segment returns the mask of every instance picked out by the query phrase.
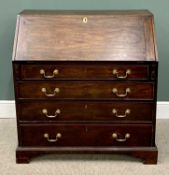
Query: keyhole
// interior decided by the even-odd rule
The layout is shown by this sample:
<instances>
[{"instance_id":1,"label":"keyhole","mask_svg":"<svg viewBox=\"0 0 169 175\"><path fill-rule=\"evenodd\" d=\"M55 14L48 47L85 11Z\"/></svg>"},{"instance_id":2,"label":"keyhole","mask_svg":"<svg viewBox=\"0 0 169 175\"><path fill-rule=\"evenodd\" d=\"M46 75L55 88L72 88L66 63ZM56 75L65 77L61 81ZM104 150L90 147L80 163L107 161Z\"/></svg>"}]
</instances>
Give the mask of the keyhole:
<instances>
[{"instance_id":1,"label":"keyhole","mask_svg":"<svg viewBox=\"0 0 169 175\"><path fill-rule=\"evenodd\" d=\"M88 20L87 17L85 17L82 19L83 23L87 23Z\"/></svg>"}]
</instances>

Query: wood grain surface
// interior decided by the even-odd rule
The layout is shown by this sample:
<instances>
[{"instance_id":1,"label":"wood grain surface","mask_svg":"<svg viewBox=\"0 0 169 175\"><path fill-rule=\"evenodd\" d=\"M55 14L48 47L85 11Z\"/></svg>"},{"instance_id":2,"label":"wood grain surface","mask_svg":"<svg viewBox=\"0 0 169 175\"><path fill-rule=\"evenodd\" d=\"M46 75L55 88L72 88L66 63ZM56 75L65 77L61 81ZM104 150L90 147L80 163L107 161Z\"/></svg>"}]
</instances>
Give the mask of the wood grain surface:
<instances>
[{"instance_id":1,"label":"wood grain surface","mask_svg":"<svg viewBox=\"0 0 169 175\"><path fill-rule=\"evenodd\" d=\"M152 132L151 133L152 127L151 125L122 125L116 124L118 125L102 124L88 124L90 125L84 124L78 124L74 125L68 124L58 124L54 125L42 124L40 125L22 125L20 126L21 134L22 138L21 136L20 146L50 146L54 147L61 146L83 146L81 147L88 146L122 146L120 147L127 146L150 146L151 144ZM124 138L126 133L128 133L132 136L130 138L123 142L119 142L112 138L112 133L117 133L119 138L123 139ZM57 133L61 133L62 137L58 139L58 141L52 143L48 142L46 138L44 138L44 133L48 133L49 137L49 139L55 139Z\"/></svg>"},{"instance_id":2,"label":"wood grain surface","mask_svg":"<svg viewBox=\"0 0 169 175\"><path fill-rule=\"evenodd\" d=\"M65 11L25 10L18 15L13 55L13 67L16 104L18 135L18 147L16 151L16 159L17 163L28 163L32 157L48 153L112 153L132 155L143 159L146 164L157 164L157 159L158 151L155 145L157 86L158 60L153 14L147 10L107 11ZM114 132L116 139L111 136ZM58 132L60 137L56 139Z\"/></svg>"},{"instance_id":3,"label":"wood grain surface","mask_svg":"<svg viewBox=\"0 0 169 175\"><path fill-rule=\"evenodd\" d=\"M122 80L118 77L127 77L125 78L121 78L124 80L148 80L149 78L150 72L149 65L147 64L141 64L137 63L133 64L126 63L124 64L116 62L102 63L104 62L69 62L71 63L65 62L57 62L59 63L53 62L49 62L47 63L43 63L21 64L20 67L20 71L19 73L21 77L20 79L23 80L60 80L58 79L70 80L75 79L80 80L84 79L85 80ZM52 78L46 78L46 76L53 76L53 72L54 70L58 70L58 74L56 75ZM43 69L45 73L45 75L40 74L40 70L42 70ZM118 70L116 74L112 74L114 70ZM130 74L126 74L128 70L130 70Z\"/></svg>"},{"instance_id":4,"label":"wood grain surface","mask_svg":"<svg viewBox=\"0 0 169 175\"><path fill-rule=\"evenodd\" d=\"M128 123L132 122L141 123L152 122L152 118L154 117L154 111L153 113L154 105L153 103L133 102L129 102L131 103L121 101L119 102L111 101L113 102L96 102L86 101L88 102L80 101L69 102L65 101L37 101L31 102L33 101L29 102L21 102L17 104L18 116L19 120L22 122L35 122L39 121L50 122L84 122L88 121L93 122L101 121L102 122L124 122ZM58 109L60 110L60 114L56 115L56 117L52 118L47 117L43 112L43 108L47 110L47 115L51 115L55 116L55 114ZM124 116L125 116L125 115L127 109L129 109L131 113L127 114L126 114L126 117L119 117L119 115ZM118 113L113 114L113 110L114 108L117 112Z\"/></svg>"},{"instance_id":5,"label":"wood grain surface","mask_svg":"<svg viewBox=\"0 0 169 175\"><path fill-rule=\"evenodd\" d=\"M16 85L18 89L17 98L24 99L61 99L59 100L64 99L64 100L69 99L76 100L80 99L87 100L104 100L102 99L109 100L142 100L153 100L154 96L154 84L150 82L145 83L131 82L122 82L94 81L96 82L90 81L67 81L66 83L63 81L43 82L34 82L28 81L30 82L20 82ZM59 92L57 94L56 92L54 96L48 96L48 94L54 94L54 92L55 88L59 88ZM46 88L46 95L43 91L42 93L42 88ZM126 93L127 88L130 88L130 90L132 92ZM112 92L115 87L117 89L117 93ZM126 94L126 96L124 97L120 97L117 95L124 95Z\"/></svg>"},{"instance_id":6,"label":"wood grain surface","mask_svg":"<svg viewBox=\"0 0 169 175\"><path fill-rule=\"evenodd\" d=\"M31 14L23 15L22 12L18 18L18 23L17 28L19 28L18 37L16 37L14 53L14 60L85 60L130 60L128 61L139 60L152 61L156 60L156 54L154 46L154 35L152 27L152 23L153 19L151 13L145 13L145 10L141 13L135 13L135 15L130 15L126 12L121 13L114 13L107 15L97 12L95 16L89 12L80 14L75 12L72 14L67 13L63 14L47 13L42 14L37 11L35 16ZM83 23L83 18L87 18L87 23Z\"/></svg>"}]
</instances>

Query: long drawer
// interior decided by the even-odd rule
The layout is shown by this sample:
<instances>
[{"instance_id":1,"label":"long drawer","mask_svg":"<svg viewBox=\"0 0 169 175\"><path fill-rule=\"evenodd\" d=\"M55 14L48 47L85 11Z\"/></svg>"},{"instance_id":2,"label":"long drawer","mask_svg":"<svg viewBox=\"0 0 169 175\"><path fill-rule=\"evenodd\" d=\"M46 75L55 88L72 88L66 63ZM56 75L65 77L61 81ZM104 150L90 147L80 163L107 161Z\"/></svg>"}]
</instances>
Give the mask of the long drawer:
<instances>
[{"instance_id":1,"label":"long drawer","mask_svg":"<svg viewBox=\"0 0 169 175\"><path fill-rule=\"evenodd\" d=\"M20 125L20 135L21 133L20 142L20 146L77 146L132 146L151 146L152 142L152 125L120 125L102 124L98 125L94 124L77 124L75 125L67 124L47 125L49 124L29 125Z\"/></svg>"},{"instance_id":2,"label":"long drawer","mask_svg":"<svg viewBox=\"0 0 169 175\"><path fill-rule=\"evenodd\" d=\"M82 101L78 102L74 101L73 102L51 101L36 101L34 102L19 102L17 105L18 113L18 117L20 121L76 121L115 121L126 122L137 121L148 122L152 121L152 119L154 115L153 111L156 104L152 103L130 102L131 103L125 102L86 102Z\"/></svg>"},{"instance_id":3,"label":"long drawer","mask_svg":"<svg viewBox=\"0 0 169 175\"><path fill-rule=\"evenodd\" d=\"M30 82L18 82L17 85L17 92L16 94L18 98L37 99L89 99L93 100L96 99L119 100L123 99L130 100L153 100L154 96L154 83L148 82L124 82L102 81L53 81L49 83L50 82L34 82L28 81Z\"/></svg>"},{"instance_id":4,"label":"long drawer","mask_svg":"<svg viewBox=\"0 0 169 175\"><path fill-rule=\"evenodd\" d=\"M142 65L136 64L111 63L97 62L92 62L88 63L84 62L82 63L74 62L68 63L66 64L61 62L57 63L55 62L51 62L53 63L26 64L22 64L21 63L19 71L20 70L19 74L21 80L43 80L72 79L97 79L102 79L107 80L105 79L116 80L148 80L149 78L149 66L146 64L140 64Z\"/></svg>"}]
</instances>

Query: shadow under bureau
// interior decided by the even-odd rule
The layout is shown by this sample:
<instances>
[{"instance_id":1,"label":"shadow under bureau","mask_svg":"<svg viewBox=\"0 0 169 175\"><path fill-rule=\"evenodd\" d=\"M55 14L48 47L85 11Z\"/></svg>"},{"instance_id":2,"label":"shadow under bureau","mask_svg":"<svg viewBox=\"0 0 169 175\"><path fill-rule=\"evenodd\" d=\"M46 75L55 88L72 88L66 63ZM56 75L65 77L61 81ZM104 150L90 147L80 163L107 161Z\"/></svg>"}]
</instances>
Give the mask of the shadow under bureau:
<instances>
[{"instance_id":1,"label":"shadow under bureau","mask_svg":"<svg viewBox=\"0 0 169 175\"><path fill-rule=\"evenodd\" d=\"M18 136L18 146L16 152L16 159L17 163L28 163L31 158L42 154L53 153L95 153L124 154L134 156L140 158L147 164L153 164L157 163L157 148L155 144L156 113L158 56L157 54L153 15L148 11L144 10L132 11L51 11L25 10L18 15L13 55L13 69L16 105Z\"/></svg>"}]
</instances>

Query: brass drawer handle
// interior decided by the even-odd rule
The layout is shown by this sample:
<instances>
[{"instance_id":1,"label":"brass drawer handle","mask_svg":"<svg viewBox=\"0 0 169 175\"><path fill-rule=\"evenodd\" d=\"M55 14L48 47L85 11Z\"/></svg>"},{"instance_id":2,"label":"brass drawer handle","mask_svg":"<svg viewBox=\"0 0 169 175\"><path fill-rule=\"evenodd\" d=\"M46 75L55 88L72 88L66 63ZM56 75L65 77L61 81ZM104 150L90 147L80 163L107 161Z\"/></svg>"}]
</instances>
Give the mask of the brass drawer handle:
<instances>
[{"instance_id":1,"label":"brass drawer handle","mask_svg":"<svg viewBox=\"0 0 169 175\"><path fill-rule=\"evenodd\" d=\"M130 109L126 109L125 112L125 114L123 115L119 115L117 114L117 110L114 108L112 111L112 112L116 117L121 118L125 118L129 113L130 115L131 110L130 112Z\"/></svg>"},{"instance_id":2,"label":"brass drawer handle","mask_svg":"<svg viewBox=\"0 0 169 175\"><path fill-rule=\"evenodd\" d=\"M48 97L54 97L58 92L59 94L60 90L59 88L55 88L53 93L51 94L47 93L47 89L46 88L42 88L41 91Z\"/></svg>"},{"instance_id":3,"label":"brass drawer handle","mask_svg":"<svg viewBox=\"0 0 169 175\"><path fill-rule=\"evenodd\" d=\"M57 142L60 137L61 139L62 135L61 133L57 133L56 136L56 138L55 139L51 139L49 138L49 134L48 133L44 133L44 138L46 138L48 142Z\"/></svg>"},{"instance_id":4,"label":"brass drawer handle","mask_svg":"<svg viewBox=\"0 0 169 175\"><path fill-rule=\"evenodd\" d=\"M53 78L57 75L58 75L59 72L58 69L56 69L54 70L52 75L46 75L46 73L44 69L41 69L40 72L41 76L42 74L44 78L49 79Z\"/></svg>"},{"instance_id":5,"label":"brass drawer handle","mask_svg":"<svg viewBox=\"0 0 169 175\"><path fill-rule=\"evenodd\" d=\"M54 118L58 116L61 112L60 109L58 109L55 111L55 115L48 115L48 113L47 109L43 108L45 109L42 109L42 113L46 115L47 118Z\"/></svg>"},{"instance_id":6,"label":"brass drawer handle","mask_svg":"<svg viewBox=\"0 0 169 175\"><path fill-rule=\"evenodd\" d=\"M126 70L125 75L119 75L119 73L117 69L113 69L112 74L117 76L116 77L116 78L121 79L126 79L127 78L130 73L131 75L131 70L129 69Z\"/></svg>"},{"instance_id":7,"label":"brass drawer handle","mask_svg":"<svg viewBox=\"0 0 169 175\"><path fill-rule=\"evenodd\" d=\"M130 94L131 90L130 88L126 88L125 93L124 94L120 94L118 93L118 89L117 88L113 88L112 90L113 94L114 94L118 97L126 97L128 94L129 92Z\"/></svg>"},{"instance_id":8,"label":"brass drawer handle","mask_svg":"<svg viewBox=\"0 0 169 175\"><path fill-rule=\"evenodd\" d=\"M130 138L130 134L128 133L125 134L124 139L120 138L118 138L118 134L117 133L113 133L112 136L112 138L116 140L118 142L125 142Z\"/></svg>"},{"instance_id":9,"label":"brass drawer handle","mask_svg":"<svg viewBox=\"0 0 169 175\"><path fill-rule=\"evenodd\" d=\"M83 17L82 21L84 22L82 23L87 23L88 22L88 18L87 17Z\"/></svg>"}]
</instances>

